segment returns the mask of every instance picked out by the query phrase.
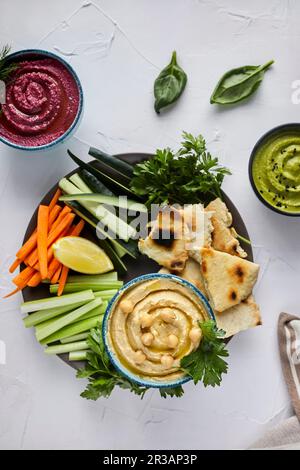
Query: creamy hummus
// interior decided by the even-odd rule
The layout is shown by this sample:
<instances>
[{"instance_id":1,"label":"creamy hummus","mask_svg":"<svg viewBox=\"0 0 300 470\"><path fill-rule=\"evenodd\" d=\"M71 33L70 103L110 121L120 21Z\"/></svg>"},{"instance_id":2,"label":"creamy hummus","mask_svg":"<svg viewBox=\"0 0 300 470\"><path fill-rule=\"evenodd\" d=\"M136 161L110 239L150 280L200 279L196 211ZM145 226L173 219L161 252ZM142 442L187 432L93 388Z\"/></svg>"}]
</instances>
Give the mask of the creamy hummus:
<instances>
[{"instance_id":1,"label":"creamy hummus","mask_svg":"<svg viewBox=\"0 0 300 470\"><path fill-rule=\"evenodd\" d=\"M201 331L198 323L208 318L206 311L197 295L189 288L172 279L160 278L139 283L125 292L113 307L108 323L108 340L110 347L122 365L131 372L145 379L156 381L171 381L183 377L184 373L180 368L180 360L197 348L201 339Z\"/></svg>"},{"instance_id":2,"label":"creamy hummus","mask_svg":"<svg viewBox=\"0 0 300 470\"><path fill-rule=\"evenodd\" d=\"M279 210L292 213L300 212L300 132L281 132L268 138L257 151L253 163L252 169L254 182L257 189L265 200L270 204Z\"/></svg>"},{"instance_id":3,"label":"creamy hummus","mask_svg":"<svg viewBox=\"0 0 300 470\"><path fill-rule=\"evenodd\" d=\"M79 106L79 93L78 86L69 70L58 60L51 58L39 58L20 62L17 68L6 85L6 103L1 106L2 111L0 117L0 136L18 145L31 146L39 146L47 144L58 138L67 131L75 119Z\"/></svg>"}]
</instances>

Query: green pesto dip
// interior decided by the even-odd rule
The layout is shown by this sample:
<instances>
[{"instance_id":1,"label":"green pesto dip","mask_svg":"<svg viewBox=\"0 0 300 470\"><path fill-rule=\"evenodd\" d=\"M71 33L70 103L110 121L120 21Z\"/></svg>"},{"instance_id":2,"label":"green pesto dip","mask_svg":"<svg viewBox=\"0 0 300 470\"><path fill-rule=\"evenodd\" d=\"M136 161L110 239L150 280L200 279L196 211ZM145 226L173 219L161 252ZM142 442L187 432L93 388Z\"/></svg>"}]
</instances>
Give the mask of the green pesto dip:
<instances>
[{"instance_id":1,"label":"green pesto dip","mask_svg":"<svg viewBox=\"0 0 300 470\"><path fill-rule=\"evenodd\" d=\"M300 132L289 130L291 131L280 132L269 136L257 150L252 165L252 171L254 183L263 198L271 205L281 211L291 213L300 213Z\"/></svg>"}]
</instances>

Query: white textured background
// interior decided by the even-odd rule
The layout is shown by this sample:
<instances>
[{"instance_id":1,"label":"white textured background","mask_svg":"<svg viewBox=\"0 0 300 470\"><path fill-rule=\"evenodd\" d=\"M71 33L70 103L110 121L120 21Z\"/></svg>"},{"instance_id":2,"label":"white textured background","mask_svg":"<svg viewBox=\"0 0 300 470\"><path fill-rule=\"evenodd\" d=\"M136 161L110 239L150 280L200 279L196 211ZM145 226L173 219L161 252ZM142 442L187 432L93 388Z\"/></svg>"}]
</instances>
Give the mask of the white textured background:
<instances>
[{"instance_id":1,"label":"white textured background","mask_svg":"<svg viewBox=\"0 0 300 470\"><path fill-rule=\"evenodd\" d=\"M262 308L264 326L241 334L230 343L230 370L221 388L208 390L188 384L183 398L162 400L155 392L147 394L143 401L124 391L116 391L110 399L90 402L78 397L85 383L76 379L73 370L56 358L45 356L30 330L23 329L19 311L20 297L0 301L0 339L6 343L7 363L0 366L0 448L49 449L178 448L245 448L265 431L291 413L288 396L282 377L277 348L276 323L281 310L299 314L299 261L300 249L299 220L278 215L265 208L254 196L248 180L247 167L250 151L261 134L275 125L300 120L300 107L291 103L292 81L300 78L299 33L300 2L296 0L197 0L97 0L83 3L75 0L0 0L0 44L11 43L14 50L38 47L56 51L70 61L82 80L86 101L85 114L80 128L68 145L83 156L89 143L110 152L153 151L158 147L178 145L182 130L204 134L211 148L234 173L223 185L243 216L255 246L256 259L263 266L255 294ZM7 268L20 244L30 216L44 193L62 176L73 167L63 146L47 153L24 154L0 145L0 295L11 289ZM219 109L209 104L210 93L220 75L228 69L239 65L264 63L272 58L276 61L259 90L251 100L233 108ZM153 110L153 82L160 69L168 63L173 48L177 50L179 62L189 76L186 91L175 107L158 117Z\"/></svg>"}]
</instances>

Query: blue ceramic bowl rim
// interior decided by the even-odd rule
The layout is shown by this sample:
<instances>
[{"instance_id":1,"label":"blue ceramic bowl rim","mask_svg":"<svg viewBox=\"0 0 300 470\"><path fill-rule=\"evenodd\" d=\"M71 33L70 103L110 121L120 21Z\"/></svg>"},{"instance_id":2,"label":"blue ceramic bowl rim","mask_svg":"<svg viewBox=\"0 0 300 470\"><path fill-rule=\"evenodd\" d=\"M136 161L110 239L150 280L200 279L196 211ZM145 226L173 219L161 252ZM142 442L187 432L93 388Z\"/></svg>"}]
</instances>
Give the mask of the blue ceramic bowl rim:
<instances>
[{"instance_id":1,"label":"blue ceramic bowl rim","mask_svg":"<svg viewBox=\"0 0 300 470\"><path fill-rule=\"evenodd\" d=\"M267 201L263 198L256 186L254 181L253 174L253 165L257 152L267 139L273 135L277 133L284 132L289 130L298 129L300 133L300 123L293 122L295 123L288 123L279 125L271 129L263 134L256 143L250 155L248 167L248 172L249 178L252 188L254 192L258 198L263 204L274 212L283 215L290 217L300 217L300 211L295 213L283 211L278 208L273 206Z\"/></svg>"},{"instance_id":2,"label":"blue ceramic bowl rim","mask_svg":"<svg viewBox=\"0 0 300 470\"><path fill-rule=\"evenodd\" d=\"M84 98L83 91L81 83L77 74L71 65L62 58L56 54L42 49L25 49L9 54L5 60L10 60L21 57L27 55L38 55L52 58L57 60L65 66L75 80L78 89L79 95L79 103L77 113L71 126L61 136L47 144L42 145L38 146L25 146L11 142L11 141L1 136L0 137L0 141L6 144L11 147L21 150L30 151L43 150L48 149L62 142L75 130L78 125L82 115L83 109Z\"/></svg>"},{"instance_id":3,"label":"blue ceramic bowl rim","mask_svg":"<svg viewBox=\"0 0 300 470\"><path fill-rule=\"evenodd\" d=\"M110 301L104 315L102 325L102 335L106 351L114 367L124 376L139 385L151 388L170 388L184 384L191 380L191 377L183 377L174 381L161 382L147 381L129 371L121 364L116 355L111 349L108 340L108 322L114 305L118 298L128 289L137 284L153 279L171 279L192 290L201 301L211 319L215 321L215 316L209 302L200 290L190 282L175 275L171 274L156 273L152 273L139 276L131 280L124 285L119 290Z\"/></svg>"}]
</instances>

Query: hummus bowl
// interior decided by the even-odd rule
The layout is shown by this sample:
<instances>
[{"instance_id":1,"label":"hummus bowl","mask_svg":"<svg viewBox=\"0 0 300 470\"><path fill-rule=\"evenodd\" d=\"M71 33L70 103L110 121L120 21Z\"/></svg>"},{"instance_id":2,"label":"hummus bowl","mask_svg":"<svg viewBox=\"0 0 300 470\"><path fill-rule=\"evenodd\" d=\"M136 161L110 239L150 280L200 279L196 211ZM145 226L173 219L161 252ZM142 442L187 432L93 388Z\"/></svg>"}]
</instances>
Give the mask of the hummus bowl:
<instances>
[{"instance_id":1,"label":"hummus bowl","mask_svg":"<svg viewBox=\"0 0 300 470\"><path fill-rule=\"evenodd\" d=\"M16 64L16 69L11 74L6 84L5 101L1 106L0 125L0 141L16 149L31 151L48 149L63 142L73 134L79 125L83 112L83 92L79 78L71 66L59 56L50 52L38 49L28 49L9 54L6 59L7 63Z\"/></svg>"},{"instance_id":2,"label":"hummus bowl","mask_svg":"<svg viewBox=\"0 0 300 470\"><path fill-rule=\"evenodd\" d=\"M300 217L300 123L291 123L278 126L265 133L257 142L252 151L249 162L249 176L252 187L256 195L265 206L278 213L289 216Z\"/></svg>"},{"instance_id":3,"label":"hummus bowl","mask_svg":"<svg viewBox=\"0 0 300 470\"><path fill-rule=\"evenodd\" d=\"M199 289L189 282L172 274L162 274L158 273L142 275L130 281L122 287L110 302L103 319L102 331L105 347L112 363L116 369L130 380L146 387L161 388L178 386L190 380L180 368L181 359L195 350L201 341L201 331L199 327L199 322L215 318L213 312L206 298Z\"/></svg>"}]
</instances>

